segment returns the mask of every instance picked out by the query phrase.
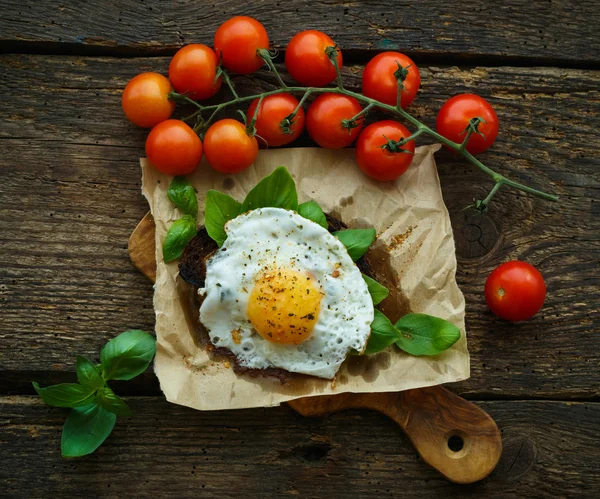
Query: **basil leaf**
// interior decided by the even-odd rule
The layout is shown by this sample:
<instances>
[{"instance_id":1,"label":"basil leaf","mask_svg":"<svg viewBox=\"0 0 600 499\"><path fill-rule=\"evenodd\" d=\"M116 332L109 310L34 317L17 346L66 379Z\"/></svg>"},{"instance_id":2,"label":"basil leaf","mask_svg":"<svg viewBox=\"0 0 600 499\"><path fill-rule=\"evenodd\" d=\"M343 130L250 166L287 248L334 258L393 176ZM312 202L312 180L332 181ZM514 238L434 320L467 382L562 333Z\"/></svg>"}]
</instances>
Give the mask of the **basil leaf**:
<instances>
[{"instance_id":1,"label":"basil leaf","mask_svg":"<svg viewBox=\"0 0 600 499\"><path fill-rule=\"evenodd\" d=\"M460 337L460 329L451 323L443 319L424 314L415 313L403 316L394 326L402 333L402 338L395 343L402 350L415 356L426 355L430 356L439 354L452 346Z\"/></svg>"},{"instance_id":2,"label":"basil leaf","mask_svg":"<svg viewBox=\"0 0 600 499\"><path fill-rule=\"evenodd\" d=\"M292 210L298 210L298 202L295 182L285 167L281 166L276 169L269 175L261 180L247 195L242 205L241 213L263 207L277 207Z\"/></svg>"},{"instance_id":3,"label":"basil leaf","mask_svg":"<svg viewBox=\"0 0 600 499\"><path fill-rule=\"evenodd\" d=\"M320 225L326 229L328 229L328 223L326 219L325 215L320 206L314 201L309 201L299 205L297 210L299 215Z\"/></svg>"},{"instance_id":4,"label":"basil leaf","mask_svg":"<svg viewBox=\"0 0 600 499\"><path fill-rule=\"evenodd\" d=\"M101 374L91 361L84 357L78 355L76 358L76 366L77 378L80 384L84 386L89 387L96 390L104 386L105 382L102 378Z\"/></svg>"},{"instance_id":5,"label":"basil leaf","mask_svg":"<svg viewBox=\"0 0 600 499\"><path fill-rule=\"evenodd\" d=\"M123 333L109 341L101 350L100 357L103 366L104 378L118 380L129 380L140 374L146 370L153 358L156 350L156 342L154 337L144 331L136 330L131 330Z\"/></svg>"},{"instance_id":6,"label":"basil leaf","mask_svg":"<svg viewBox=\"0 0 600 499\"><path fill-rule=\"evenodd\" d=\"M96 401L105 409L119 416L130 416L134 414L126 403L120 398L107 386L99 390L96 395Z\"/></svg>"},{"instance_id":7,"label":"basil leaf","mask_svg":"<svg viewBox=\"0 0 600 499\"><path fill-rule=\"evenodd\" d=\"M206 197L205 212L205 227L209 235L220 247L226 239L227 235L224 227L226 222L236 217L240 214L241 204L228 195L215 190L209 190Z\"/></svg>"},{"instance_id":8,"label":"basil leaf","mask_svg":"<svg viewBox=\"0 0 600 499\"><path fill-rule=\"evenodd\" d=\"M384 350L397 341L398 341L401 336L400 332L394 327L389 319L379 310L375 309L374 321L371 324L371 333L365 350L362 354L367 355L371 355Z\"/></svg>"},{"instance_id":9,"label":"basil leaf","mask_svg":"<svg viewBox=\"0 0 600 499\"><path fill-rule=\"evenodd\" d=\"M375 280L363 274L362 275L363 279L367 285L370 294L374 305L377 305L389 296L389 289L379 283Z\"/></svg>"},{"instance_id":10,"label":"basil leaf","mask_svg":"<svg viewBox=\"0 0 600 499\"><path fill-rule=\"evenodd\" d=\"M32 382L33 386L38 394L46 404L57 407L78 407L88 405L93 399L94 389L89 387L83 386L77 383L68 383L55 385L45 388L41 388L36 382Z\"/></svg>"},{"instance_id":11,"label":"basil leaf","mask_svg":"<svg viewBox=\"0 0 600 499\"><path fill-rule=\"evenodd\" d=\"M356 261L365 254L368 249L375 239L376 235L376 230L373 228L369 229L352 229L344 230L332 233L335 236L343 243L354 262Z\"/></svg>"},{"instance_id":12,"label":"basil leaf","mask_svg":"<svg viewBox=\"0 0 600 499\"><path fill-rule=\"evenodd\" d=\"M105 440L111 432L116 422L116 415L103 409L98 403L93 403L82 407L73 409L68 416L63 427L61 442L61 452L63 457L77 457L89 454L95 451Z\"/></svg>"},{"instance_id":13,"label":"basil leaf","mask_svg":"<svg viewBox=\"0 0 600 499\"><path fill-rule=\"evenodd\" d=\"M165 262L169 262L178 259L182 254L185 247L196 234L196 223L195 219L189 215L186 215L175 221L171 226L167 234L163 243L163 258Z\"/></svg>"},{"instance_id":14,"label":"basil leaf","mask_svg":"<svg viewBox=\"0 0 600 499\"><path fill-rule=\"evenodd\" d=\"M198 208L198 202L196 192L194 188L185 177L177 176L170 183L167 194L168 198L183 214L192 216L193 218L197 218Z\"/></svg>"}]
</instances>

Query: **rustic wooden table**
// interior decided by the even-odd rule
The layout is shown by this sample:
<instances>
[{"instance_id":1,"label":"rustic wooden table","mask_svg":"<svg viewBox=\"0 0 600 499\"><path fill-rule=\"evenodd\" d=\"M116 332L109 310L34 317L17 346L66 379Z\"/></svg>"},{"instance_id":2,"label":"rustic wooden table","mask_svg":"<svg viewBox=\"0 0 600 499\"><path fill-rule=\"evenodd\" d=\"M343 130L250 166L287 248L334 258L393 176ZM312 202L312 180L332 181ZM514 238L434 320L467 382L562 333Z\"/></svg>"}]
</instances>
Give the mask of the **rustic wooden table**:
<instances>
[{"instance_id":1,"label":"rustic wooden table","mask_svg":"<svg viewBox=\"0 0 600 499\"><path fill-rule=\"evenodd\" d=\"M600 277L600 35L600 4L596 1L523 1L491 2L432 0L408 3L387 2L227 1L222 2L130 0L99 2L3 0L0 16L0 383L0 497L127 496L275 497L298 494L303 497L572 496L592 496L600 491L600 309L598 305ZM113 433L95 454L79 460L60 459L59 438L65 411L43 405L29 384L73 381L75 354L95 357L106 340L131 327L153 330L152 284L130 264L126 247L129 234L148 209L140 191L140 158L146 132L129 124L121 113L120 94L127 81L142 70L166 73L169 58L181 45L193 42L211 43L216 26L234 14L250 14L265 23L274 47L283 48L293 33L311 27L328 32L344 49L346 82L359 89L361 67L379 50L396 49L407 52L421 67L422 89L411 110L431 125L442 102L455 93L474 91L494 104L501 122L500 138L484 160L513 178L559 194L562 200L552 204L506 189L483 217L461 210L474 197L484 197L491 184L479 171L441 151L437 158L445 199L454 224L459 262L457 278L466 298L472 378L449 388L480 405L494 417L503 433L504 451L499 467L484 481L467 487L450 484L421 461L402 432L382 415L359 411L344 412L323 420L304 419L288 407L206 414L166 403L152 372L129 384L115 385L137 414L119 420ZM482 292L486 276L500 262L518 257L536 265L547 279L548 299L541 313L525 324L511 325L495 319L486 308ZM263 70L252 80L236 80L242 93L274 85L274 77Z\"/></svg>"}]
</instances>

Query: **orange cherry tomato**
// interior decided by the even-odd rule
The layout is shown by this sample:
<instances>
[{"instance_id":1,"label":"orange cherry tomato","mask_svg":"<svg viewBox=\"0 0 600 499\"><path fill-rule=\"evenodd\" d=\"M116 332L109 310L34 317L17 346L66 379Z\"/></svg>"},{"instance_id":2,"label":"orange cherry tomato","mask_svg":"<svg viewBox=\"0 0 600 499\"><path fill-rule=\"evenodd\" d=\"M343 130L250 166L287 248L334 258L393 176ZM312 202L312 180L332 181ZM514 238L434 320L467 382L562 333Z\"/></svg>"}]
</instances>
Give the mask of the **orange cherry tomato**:
<instances>
[{"instance_id":1,"label":"orange cherry tomato","mask_svg":"<svg viewBox=\"0 0 600 499\"><path fill-rule=\"evenodd\" d=\"M201 160L203 147L200 138L189 126L182 121L171 119L160 123L153 128L147 138L145 146L147 158L154 167L161 172L170 175L185 175L195 170Z\"/></svg>"},{"instance_id":2,"label":"orange cherry tomato","mask_svg":"<svg viewBox=\"0 0 600 499\"><path fill-rule=\"evenodd\" d=\"M420 74L418 68L408 56L398 52L384 52L371 59L365 67L362 78L362 88L364 95L378 100L392 106L396 106L397 102L398 84L398 80L395 74L399 69L399 65L407 71L405 78L402 83L403 87L401 94L401 107L405 109L415 98L420 85Z\"/></svg>"},{"instance_id":3,"label":"orange cherry tomato","mask_svg":"<svg viewBox=\"0 0 600 499\"><path fill-rule=\"evenodd\" d=\"M341 94L329 93L325 93L318 96L313 103L309 106L306 116L306 127L309 134L314 141L322 147L334 149L346 147L353 143L362 128L362 122L359 120L358 126L349 130L342 126L342 121L351 119L362 110L360 103L354 98Z\"/></svg>"},{"instance_id":4,"label":"orange cherry tomato","mask_svg":"<svg viewBox=\"0 0 600 499\"><path fill-rule=\"evenodd\" d=\"M305 112L301 107L293 120L292 124L289 128L290 133L285 133L281 126L281 122L295 110L300 102L293 96L286 93L282 93L265 97L262 102L258 114L257 120L255 124L259 145L263 146L261 139L270 147L278 147L289 143L295 140L302 132L304 128L305 118ZM255 99L251 104L246 115L250 121L254 116L259 99Z\"/></svg>"},{"instance_id":5,"label":"orange cherry tomato","mask_svg":"<svg viewBox=\"0 0 600 499\"><path fill-rule=\"evenodd\" d=\"M122 107L125 114L130 121L141 127L150 128L163 121L169 119L175 108L175 103L168 100L168 95L172 90L171 84L167 78L157 73L148 72L140 74L129 81L122 94Z\"/></svg>"},{"instance_id":6,"label":"orange cherry tomato","mask_svg":"<svg viewBox=\"0 0 600 499\"><path fill-rule=\"evenodd\" d=\"M392 151L388 145L389 141L397 142L411 135L409 130L397 121L386 120L371 124L365 128L358 138L356 146L356 159L359 166L364 173L377 180L384 181L394 180L406 172L412 161L416 142L412 140L400 147L398 151Z\"/></svg>"},{"instance_id":7,"label":"orange cherry tomato","mask_svg":"<svg viewBox=\"0 0 600 499\"><path fill-rule=\"evenodd\" d=\"M215 80L217 69L218 59L214 51L210 48L201 44L190 44L180 49L173 57L169 66L169 78L175 90L179 93L185 94L192 99L198 100L207 99L215 95L221 86L222 79Z\"/></svg>"},{"instance_id":8,"label":"orange cherry tomato","mask_svg":"<svg viewBox=\"0 0 600 499\"><path fill-rule=\"evenodd\" d=\"M325 33L315 30L308 30L297 34L293 37L286 48L285 59L285 65L288 72L295 80L304 85L311 86L324 86L330 83L336 78L337 74L334 66L326 52L327 47L332 47L336 46L335 42ZM341 50L338 49L336 58L339 68L342 68L343 62Z\"/></svg>"},{"instance_id":9,"label":"orange cherry tomato","mask_svg":"<svg viewBox=\"0 0 600 499\"><path fill-rule=\"evenodd\" d=\"M222 119L210 126L204 137L204 152L209 163L214 169L223 173L237 173L251 166L254 162L258 154L258 144L255 137L251 137L247 134L245 125L233 119Z\"/></svg>"},{"instance_id":10,"label":"orange cherry tomato","mask_svg":"<svg viewBox=\"0 0 600 499\"><path fill-rule=\"evenodd\" d=\"M237 74L249 74L259 69L264 63L263 59L257 55L257 50L261 48L269 50L269 41L267 33L263 25L254 18L246 16L236 16L224 22L217 30L214 39L214 47L217 54L220 58L224 67Z\"/></svg>"}]
</instances>

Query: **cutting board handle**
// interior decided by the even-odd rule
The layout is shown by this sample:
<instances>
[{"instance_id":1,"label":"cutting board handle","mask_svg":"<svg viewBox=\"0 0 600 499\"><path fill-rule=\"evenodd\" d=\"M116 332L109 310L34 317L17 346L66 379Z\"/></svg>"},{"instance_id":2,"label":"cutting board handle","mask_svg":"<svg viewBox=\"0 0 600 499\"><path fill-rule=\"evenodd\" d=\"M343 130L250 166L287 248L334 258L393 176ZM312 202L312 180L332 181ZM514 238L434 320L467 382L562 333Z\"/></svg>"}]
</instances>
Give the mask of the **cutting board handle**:
<instances>
[{"instance_id":1,"label":"cutting board handle","mask_svg":"<svg viewBox=\"0 0 600 499\"><path fill-rule=\"evenodd\" d=\"M288 402L295 410L306 416L323 416L342 410L352 408L366 408L378 411L393 419L405 432L422 458L452 482L466 484L478 481L486 477L497 466L502 450L502 443L500 433L493 419L481 408L440 386L435 386L399 392L359 394L348 393L340 395L303 398Z\"/></svg>"}]
</instances>

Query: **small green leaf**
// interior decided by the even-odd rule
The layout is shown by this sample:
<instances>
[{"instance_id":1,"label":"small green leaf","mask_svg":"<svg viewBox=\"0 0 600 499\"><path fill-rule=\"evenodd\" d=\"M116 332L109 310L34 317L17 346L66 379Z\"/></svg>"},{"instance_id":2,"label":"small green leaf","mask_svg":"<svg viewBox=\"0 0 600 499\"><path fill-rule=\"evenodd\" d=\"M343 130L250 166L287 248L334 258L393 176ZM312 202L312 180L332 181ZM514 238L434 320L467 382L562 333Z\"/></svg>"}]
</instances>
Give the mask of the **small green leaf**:
<instances>
[{"instance_id":1,"label":"small green leaf","mask_svg":"<svg viewBox=\"0 0 600 499\"><path fill-rule=\"evenodd\" d=\"M376 237L376 230L372 228L370 229L351 229L334 232L333 235L337 237L346 248L353 261L356 261L365 254L368 249L375 239Z\"/></svg>"},{"instance_id":2,"label":"small green leaf","mask_svg":"<svg viewBox=\"0 0 600 499\"><path fill-rule=\"evenodd\" d=\"M96 395L96 401L105 409L119 416L131 416L133 413L127 404L120 398L107 386L99 390Z\"/></svg>"},{"instance_id":3,"label":"small green leaf","mask_svg":"<svg viewBox=\"0 0 600 499\"><path fill-rule=\"evenodd\" d=\"M93 363L86 358L78 355L76 358L76 366L77 378L80 384L90 388L96 390L104 386L105 383L100 372Z\"/></svg>"},{"instance_id":4,"label":"small green leaf","mask_svg":"<svg viewBox=\"0 0 600 499\"><path fill-rule=\"evenodd\" d=\"M372 298L373 304L377 305L389 296L389 289L379 283L375 280L363 274L362 276L368 287L369 292Z\"/></svg>"},{"instance_id":5,"label":"small green leaf","mask_svg":"<svg viewBox=\"0 0 600 499\"><path fill-rule=\"evenodd\" d=\"M205 214L205 226L209 235L220 247L227 238L227 234L224 227L227 222L240 214L241 204L228 195L215 190L209 190L206 195Z\"/></svg>"},{"instance_id":6,"label":"small green leaf","mask_svg":"<svg viewBox=\"0 0 600 499\"><path fill-rule=\"evenodd\" d=\"M194 188L185 177L178 176L173 178L169 186L167 195L169 200L185 215L191 215L194 219L197 217L198 209L198 202L196 192Z\"/></svg>"},{"instance_id":7,"label":"small green leaf","mask_svg":"<svg viewBox=\"0 0 600 499\"><path fill-rule=\"evenodd\" d=\"M68 416L63 427L61 442L61 452L63 457L79 457L92 453L104 442L111 432L116 422L116 415L106 410L97 403L93 403L85 406L73 409Z\"/></svg>"},{"instance_id":8,"label":"small green leaf","mask_svg":"<svg viewBox=\"0 0 600 499\"><path fill-rule=\"evenodd\" d=\"M400 332L393 326L391 322L383 313L376 309L373 322L371 324L371 332L364 355L371 355L384 350L398 340L401 336Z\"/></svg>"},{"instance_id":9,"label":"small green leaf","mask_svg":"<svg viewBox=\"0 0 600 499\"><path fill-rule=\"evenodd\" d=\"M127 380L131 379L145 371L153 359L156 349L156 341L154 337L144 331L136 330L131 330L123 333L109 341L101 350L100 357L103 367L104 375L104 379Z\"/></svg>"},{"instance_id":10,"label":"small green leaf","mask_svg":"<svg viewBox=\"0 0 600 499\"><path fill-rule=\"evenodd\" d=\"M298 201L295 183L293 179L285 167L282 166L275 169L273 173L262 179L247 195L242 205L241 213L255 209L265 207L275 207L292 210L298 210Z\"/></svg>"},{"instance_id":11,"label":"small green leaf","mask_svg":"<svg viewBox=\"0 0 600 499\"><path fill-rule=\"evenodd\" d=\"M163 243L163 258L166 263L180 258L185 247L196 234L196 223L195 219L189 215L186 215L175 221L171 226L167 234Z\"/></svg>"},{"instance_id":12,"label":"small green leaf","mask_svg":"<svg viewBox=\"0 0 600 499\"><path fill-rule=\"evenodd\" d=\"M398 347L406 352L416 356L425 355L429 356L436 355L450 348L461 337L460 329L451 323L443 319L424 314L415 313L403 316L394 326L402 333L402 338L395 343Z\"/></svg>"},{"instance_id":13,"label":"small green leaf","mask_svg":"<svg viewBox=\"0 0 600 499\"><path fill-rule=\"evenodd\" d=\"M326 229L328 229L328 223L325 215L320 206L314 201L309 201L299 205L297 210L299 215L320 225Z\"/></svg>"},{"instance_id":14,"label":"small green leaf","mask_svg":"<svg viewBox=\"0 0 600 499\"><path fill-rule=\"evenodd\" d=\"M33 386L38 394L46 404L57 407L78 407L88 405L93 399L95 389L75 383L68 383L55 385L45 388L41 388L36 382L32 382Z\"/></svg>"}]
</instances>

